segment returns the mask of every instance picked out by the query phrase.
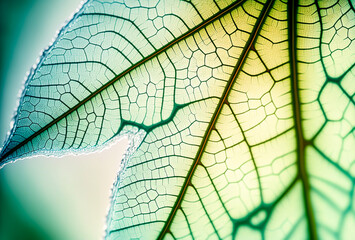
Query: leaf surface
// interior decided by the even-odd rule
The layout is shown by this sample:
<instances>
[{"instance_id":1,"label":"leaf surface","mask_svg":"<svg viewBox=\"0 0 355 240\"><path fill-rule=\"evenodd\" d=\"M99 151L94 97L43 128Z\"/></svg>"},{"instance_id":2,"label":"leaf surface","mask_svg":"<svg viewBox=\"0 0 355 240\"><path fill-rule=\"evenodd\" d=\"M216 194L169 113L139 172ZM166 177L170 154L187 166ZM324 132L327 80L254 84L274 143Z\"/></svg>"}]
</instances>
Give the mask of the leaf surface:
<instances>
[{"instance_id":1,"label":"leaf surface","mask_svg":"<svg viewBox=\"0 0 355 240\"><path fill-rule=\"evenodd\" d=\"M28 77L11 133L1 152L1 164L40 152L61 152L77 149L85 150L101 146L122 133L140 130L143 134L139 147L125 163L125 170L119 177L108 218L106 239L127 239L131 238L154 239L346 239L353 235L355 219L354 201L355 153L354 57L355 19L354 7L350 1L178 1L162 1L123 2L88 1L60 33L56 41L43 55L39 64Z\"/></svg>"}]
</instances>

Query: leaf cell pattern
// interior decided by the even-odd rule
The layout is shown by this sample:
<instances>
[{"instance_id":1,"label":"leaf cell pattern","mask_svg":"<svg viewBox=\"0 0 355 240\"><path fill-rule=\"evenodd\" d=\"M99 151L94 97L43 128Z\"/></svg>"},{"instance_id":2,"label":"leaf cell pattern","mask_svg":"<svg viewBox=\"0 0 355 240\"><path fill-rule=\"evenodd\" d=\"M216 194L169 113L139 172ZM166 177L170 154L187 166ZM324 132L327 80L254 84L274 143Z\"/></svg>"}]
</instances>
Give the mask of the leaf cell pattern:
<instances>
[{"instance_id":1,"label":"leaf cell pattern","mask_svg":"<svg viewBox=\"0 0 355 240\"><path fill-rule=\"evenodd\" d=\"M354 233L355 215L355 136L354 132L355 120L355 67L355 14L353 2L344 0L334 1L281 1L183 1L161 0L155 1L88 1L60 33L56 41L43 55L39 64L28 77L12 130L1 152L1 164L39 152L59 152L67 150L95 148L106 143L120 134L138 129L145 132L139 147L128 160L116 188L108 218L106 239L351 239Z\"/></svg>"}]
</instances>

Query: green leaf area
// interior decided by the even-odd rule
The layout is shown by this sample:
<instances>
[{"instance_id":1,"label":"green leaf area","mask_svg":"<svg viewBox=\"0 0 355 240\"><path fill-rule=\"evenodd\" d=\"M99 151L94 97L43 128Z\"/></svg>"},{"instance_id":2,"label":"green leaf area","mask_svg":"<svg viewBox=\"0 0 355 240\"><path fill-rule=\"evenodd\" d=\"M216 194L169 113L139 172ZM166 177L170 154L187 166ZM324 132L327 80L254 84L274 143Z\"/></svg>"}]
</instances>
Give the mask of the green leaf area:
<instances>
[{"instance_id":1,"label":"green leaf area","mask_svg":"<svg viewBox=\"0 0 355 240\"><path fill-rule=\"evenodd\" d=\"M12 130L2 149L1 164L40 153L59 154L79 149L87 151L104 145L119 135L140 131L143 136L138 148L124 164L124 168L115 187L107 224L106 239L351 239L355 233L355 104L355 18L354 3L349 0L329 1L262 1L202 0L180 1L173 0L110 2L89 0L63 29L51 47L45 51L38 65L31 73L26 82Z\"/></svg>"}]
</instances>

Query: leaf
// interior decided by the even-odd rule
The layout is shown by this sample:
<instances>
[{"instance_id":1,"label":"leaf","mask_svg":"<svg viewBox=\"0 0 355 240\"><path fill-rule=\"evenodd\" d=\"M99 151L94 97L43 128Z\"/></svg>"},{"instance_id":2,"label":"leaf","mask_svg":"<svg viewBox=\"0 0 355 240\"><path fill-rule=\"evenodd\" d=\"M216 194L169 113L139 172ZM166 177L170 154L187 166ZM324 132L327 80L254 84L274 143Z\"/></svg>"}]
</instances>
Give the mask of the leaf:
<instances>
[{"instance_id":1,"label":"leaf","mask_svg":"<svg viewBox=\"0 0 355 240\"><path fill-rule=\"evenodd\" d=\"M143 135L137 148L124 163L124 170L115 186L111 209L108 216L107 239L127 239L131 238L154 239L205 239L209 238L230 239L349 239L354 234L355 212L354 207L355 155L354 56L355 16L353 3L349 1L248 1L161 1L139 3L131 0L127 3L88 1L60 33L56 41L43 55L39 64L28 77L20 102L13 128L1 152L1 164L41 152L60 153L66 151L95 149L121 134L138 132Z\"/></svg>"}]
</instances>

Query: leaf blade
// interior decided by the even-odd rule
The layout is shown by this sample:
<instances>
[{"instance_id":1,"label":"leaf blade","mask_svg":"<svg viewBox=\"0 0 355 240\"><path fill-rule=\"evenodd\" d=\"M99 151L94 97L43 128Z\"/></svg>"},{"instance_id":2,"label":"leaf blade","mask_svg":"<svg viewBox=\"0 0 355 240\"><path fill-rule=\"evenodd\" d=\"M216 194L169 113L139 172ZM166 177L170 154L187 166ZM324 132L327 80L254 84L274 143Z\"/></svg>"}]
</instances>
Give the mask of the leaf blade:
<instances>
[{"instance_id":1,"label":"leaf blade","mask_svg":"<svg viewBox=\"0 0 355 240\"><path fill-rule=\"evenodd\" d=\"M195 32L202 28L214 20L227 13L236 6L240 4L243 1L235 1L224 9L216 14L209 17L204 21L189 30L185 33L169 42L168 43L147 56L146 56L136 63L132 65L117 75L111 80L101 86L93 92L89 91L89 95L83 99L77 100L77 104L69 108L67 105L68 110L61 115L57 117L47 124L43 126L29 137L23 141L17 146L11 146L9 151L7 148L10 143L11 145L10 141L5 142L5 146L2 148L0 160L2 164L10 155L18 149L22 147L42 133L53 126L54 126L60 121L64 119L86 103L88 102L100 93L109 87L115 82L131 72L133 70L147 62L160 54L176 43L184 39ZM89 13L83 13L79 12L74 18L90 15ZM118 16L112 15L95 13L96 15L100 15L114 17ZM44 66L53 65L57 65L58 63L53 64L48 64ZM71 64L67 62L64 62L60 64ZM110 69L110 72L114 74L114 71ZM28 82L32 76L29 76ZM86 5L84 5L82 11L83 10ZM12 129L15 130L16 126ZM102 62L96 62L100 64ZM25 102L22 99L21 102ZM15 122L19 122L16 119Z\"/></svg>"},{"instance_id":2,"label":"leaf blade","mask_svg":"<svg viewBox=\"0 0 355 240\"><path fill-rule=\"evenodd\" d=\"M75 131L66 131L65 139L72 138L71 142L64 141L61 148L86 148L104 143L121 132L143 129L146 135L137 151L131 156L115 193L108 220L107 238L146 238L150 239L189 238L205 239L211 237L222 239L248 238L267 239L343 237L347 231L340 226L351 223L351 200L354 177L352 167L354 150L349 147L353 142L354 92L352 88L354 60L351 53L355 45L350 33L355 25L353 7L349 1L311 3L275 0L264 3L253 1L236 2L222 8L214 1L215 14L188 31L159 48L149 45L153 55L140 54L141 60L135 66L128 55L118 51L131 66L117 77L97 88L95 96L84 102L82 98L72 98L81 104L59 123L66 129L69 124L75 125ZM330 204L333 216L329 221L322 216L322 211ZM108 67L106 72L99 71L100 75L115 74L106 62L89 62ZM90 13L85 16L99 15L98 19L117 18L110 13L94 14ZM206 9L206 2L188 3L195 9ZM55 138L55 129L47 128L48 139ZM78 46L86 45L83 39L72 43ZM85 132L99 137L87 140ZM90 92L93 87L89 83L83 91ZM196 11L201 19L208 13ZM154 19L154 27L162 23ZM133 51L139 52L140 47L133 47ZM347 57L343 61L338 52ZM341 196L342 202L332 196ZM90 124L97 125L96 129L90 128ZM51 67L57 64L43 63ZM105 43L96 43L101 48ZM328 148L333 144L335 150Z\"/></svg>"}]
</instances>

